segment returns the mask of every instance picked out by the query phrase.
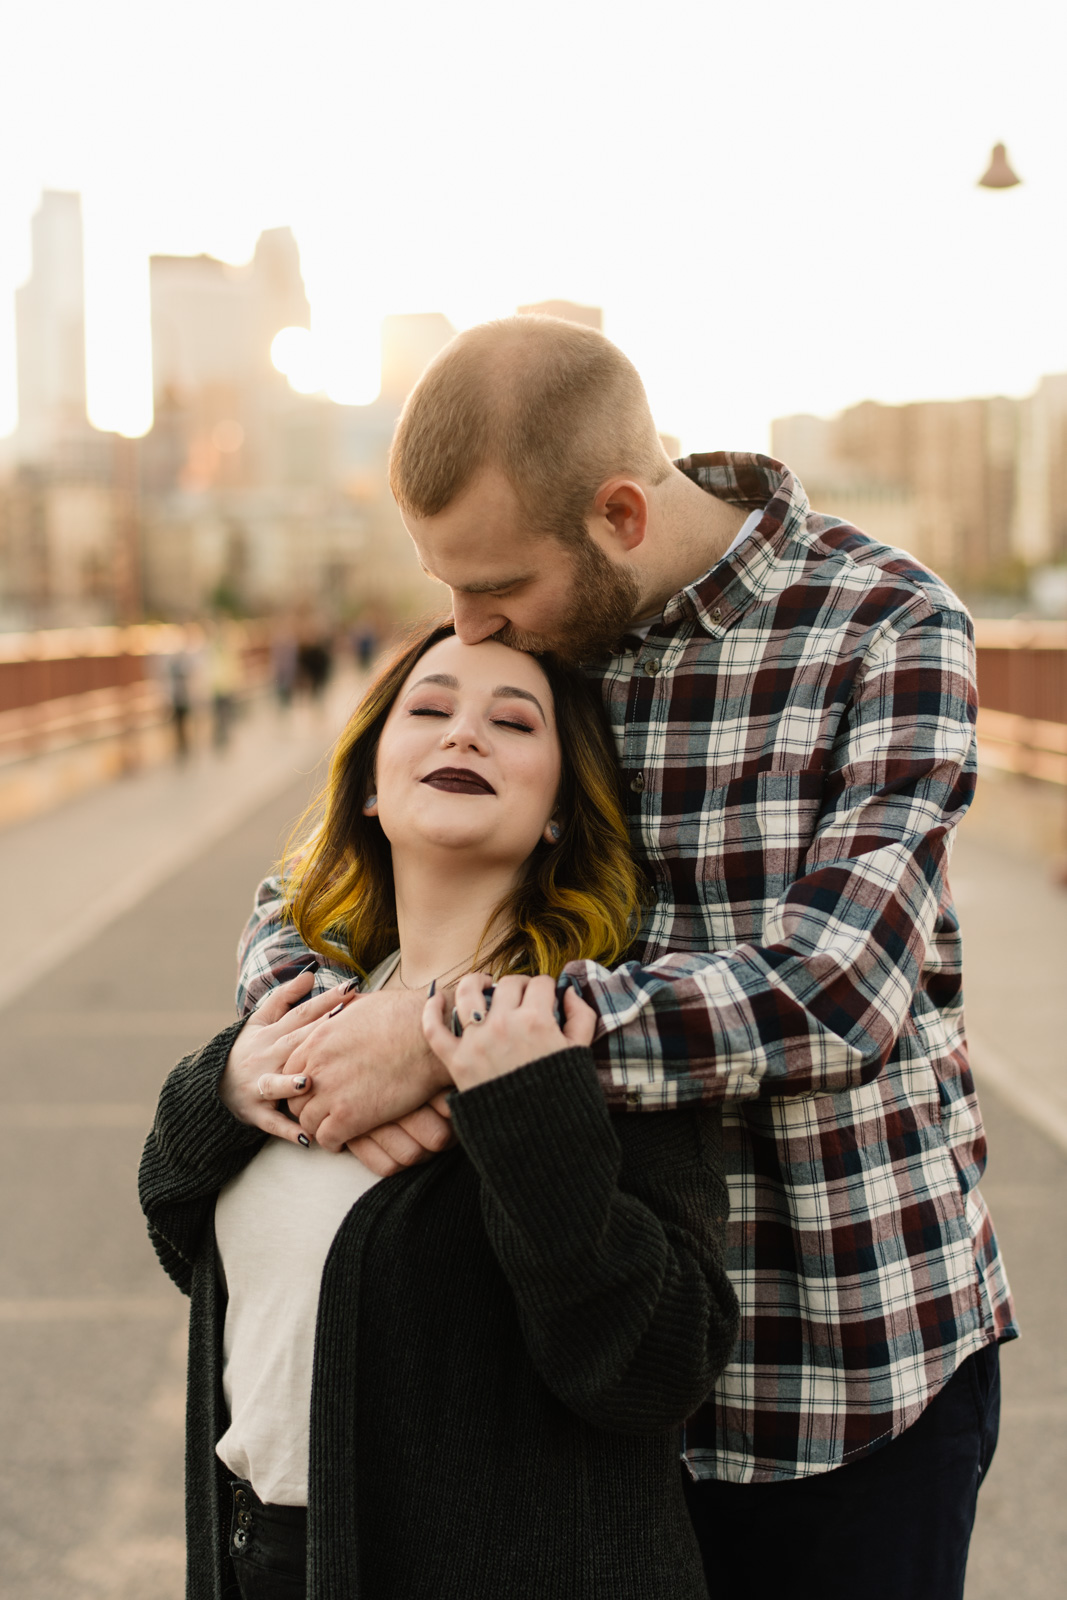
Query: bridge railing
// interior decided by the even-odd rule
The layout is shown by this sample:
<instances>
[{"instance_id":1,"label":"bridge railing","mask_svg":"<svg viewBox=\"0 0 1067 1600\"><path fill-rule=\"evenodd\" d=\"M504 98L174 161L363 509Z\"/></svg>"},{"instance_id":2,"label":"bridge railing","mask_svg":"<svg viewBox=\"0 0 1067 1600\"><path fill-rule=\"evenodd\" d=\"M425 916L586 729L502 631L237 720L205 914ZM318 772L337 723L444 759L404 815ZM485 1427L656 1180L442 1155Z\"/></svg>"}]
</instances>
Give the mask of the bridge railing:
<instances>
[{"instance_id":1,"label":"bridge railing","mask_svg":"<svg viewBox=\"0 0 1067 1600\"><path fill-rule=\"evenodd\" d=\"M195 653L206 642L200 629L164 624L0 634L0 766L97 740L128 736L132 739L142 730L167 722L172 712L166 680L166 659L182 652ZM236 636L243 666L243 692L260 688L269 671L269 639L266 624L251 622L236 625Z\"/></svg>"},{"instance_id":2,"label":"bridge railing","mask_svg":"<svg viewBox=\"0 0 1067 1600\"><path fill-rule=\"evenodd\" d=\"M975 624L980 708L977 731L980 758L990 767L1067 785L1067 622L978 619Z\"/></svg>"}]
</instances>

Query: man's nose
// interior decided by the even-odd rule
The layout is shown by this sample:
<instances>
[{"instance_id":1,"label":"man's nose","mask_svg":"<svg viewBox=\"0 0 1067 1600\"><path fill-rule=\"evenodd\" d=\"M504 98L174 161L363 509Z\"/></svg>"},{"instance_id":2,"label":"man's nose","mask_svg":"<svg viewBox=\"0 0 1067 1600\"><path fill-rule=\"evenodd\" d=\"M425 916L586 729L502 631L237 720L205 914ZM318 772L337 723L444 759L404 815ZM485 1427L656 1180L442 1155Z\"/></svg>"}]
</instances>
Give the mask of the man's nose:
<instances>
[{"instance_id":1,"label":"man's nose","mask_svg":"<svg viewBox=\"0 0 1067 1600\"><path fill-rule=\"evenodd\" d=\"M452 591L453 616L456 633L462 643L472 645L490 637L505 625L507 619L482 597L471 596Z\"/></svg>"}]
</instances>

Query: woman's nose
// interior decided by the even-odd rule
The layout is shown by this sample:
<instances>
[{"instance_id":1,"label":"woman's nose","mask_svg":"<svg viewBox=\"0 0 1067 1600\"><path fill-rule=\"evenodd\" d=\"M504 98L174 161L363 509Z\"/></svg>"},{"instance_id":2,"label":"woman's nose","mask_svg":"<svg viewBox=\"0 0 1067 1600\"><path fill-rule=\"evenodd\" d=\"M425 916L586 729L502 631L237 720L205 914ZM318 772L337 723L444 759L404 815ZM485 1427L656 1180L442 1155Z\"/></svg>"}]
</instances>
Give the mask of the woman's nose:
<instances>
[{"instance_id":1,"label":"woman's nose","mask_svg":"<svg viewBox=\"0 0 1067 1600\"><path fill-rule=\"evenodd\" d=\"M481 751L487 749L486 731L478 718L461 712L442 730L442 748L452 747L474 749Z\"/></svg>"}]
</instances>

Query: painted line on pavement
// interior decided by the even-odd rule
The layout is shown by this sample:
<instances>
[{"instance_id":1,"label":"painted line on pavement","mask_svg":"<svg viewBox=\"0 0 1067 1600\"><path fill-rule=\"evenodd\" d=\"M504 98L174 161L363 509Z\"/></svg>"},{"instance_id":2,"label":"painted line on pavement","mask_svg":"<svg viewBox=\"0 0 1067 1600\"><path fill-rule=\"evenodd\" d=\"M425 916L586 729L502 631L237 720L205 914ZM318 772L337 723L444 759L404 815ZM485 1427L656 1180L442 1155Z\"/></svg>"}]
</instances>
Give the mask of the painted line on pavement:
<instances>
[{"instance_id":1,"label":"painted line on pavement","mask_svg":"<svg viewBox=\"0 0 1067 1600\"><path fill-rule=\"evenodd\" d=\"M1067 1112L1039 1087L1026 1079L1026 1075L990 1048L981 1036L968 1025L966 1029L978 1092L985 1082L1013 1109L1060 1149L1067 1154Z\"/></svg>"},{"instance_id":2,"label":"painted line on pavement","mask_svg":"<svg viewBox=\"0 0 1067 1600\"><path fill-rule=\"evenodd\" d=\"M36 981L43 978L123 914L135 907L151 892L232 831L248 816L300 781L302 773L289 762L217 808L200 827L187 834L115 883L110 891L99 896L93 904L63 921L52 938L42 941L0 976L0 1007L5 1005Z\"/></svg>"},{"instance_id":3,"label":"painted line on pavement","mask_svg":"<svg viewBox=\"0 0 1067 1600\"><path fill-rule=\"evenodd\" d=\"M61 1129L120 1129L137 1128L146 1134L152 1123L156 1107L140 1103L38 1103L6 1106L3 1119L6 1126L18 1129L38 1129L50 1131Z\"/></svg>"},{"instance_id":4,"label":"painted line on pavement","mask_svg":"<svg viewBox=\"0 0 1067 1600\"><path fill-rule=\"evenodd\" d=\"M39 1297L0 1298L0 1324L55 1322L71 1322L148 1319L157 1320L176 1320L185 1312L183 1302L173 1297L128 1295L103 1298L63 1298Z\"/></svg>"},{"instance_id":5,"label":"painted line on pavement","mask_svg":"<svg viewBox=\"0 0 1067 1600\"><path fill-rule=\"evenodd\" d=\"M236 1019L236 1013L200 1012L190 1010L167 1012L84 1011L74 1012L40 1012L13 1018L10 1034L31 1038L57 1038L168 1037L190 1035L201 1041L211 1038Z\"/></svg>"}]
</instances>

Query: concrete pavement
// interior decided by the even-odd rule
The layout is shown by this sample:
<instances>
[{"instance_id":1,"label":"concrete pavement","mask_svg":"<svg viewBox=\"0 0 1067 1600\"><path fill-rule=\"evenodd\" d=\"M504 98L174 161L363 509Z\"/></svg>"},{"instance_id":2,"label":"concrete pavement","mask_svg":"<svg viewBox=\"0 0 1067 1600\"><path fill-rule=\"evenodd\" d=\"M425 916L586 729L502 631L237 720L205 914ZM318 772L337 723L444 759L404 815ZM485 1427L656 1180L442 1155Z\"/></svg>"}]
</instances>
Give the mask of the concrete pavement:
<instances>
[{"instance_id":1,"label":"concrete pavement","mask_svg":"<svg viewBox=\"0 0 1067 1600\"><path fill-rule=\"evenodd\" d=\"M279 758L277 730L266 720L227 765L184 773L152 773L0 835L0 870L8 890L0 956L7 998L0 1012L0 1057L8 1138L0 1191L6 1222L0 1240L0 1585L13 1600L179 1600L182 1592L182 1419L185 1303L163 1277L147 1244L135 1192L136 1163L159 1083L175 1058L232 1015L233 947L254 887L307 798L315 756L329 736L321 727ZM1067 1388L1060 1348L1067 1317L1061 1243L1067 1223L1067 1154L1055 1134L1067 1021L1063 976L1063 906L1041 863L963 833L954 865L967 941L969 1017L979 1043L975 1064L989 1127L991 1155L987 1184L1026 1335L1003 1353L1005 1404L1000 1451L981 1499L966 1600L1045 1600L1062 1585L1067 1535L1061 1504L1067 1473Z\"/></svg>"}]
</instances>

